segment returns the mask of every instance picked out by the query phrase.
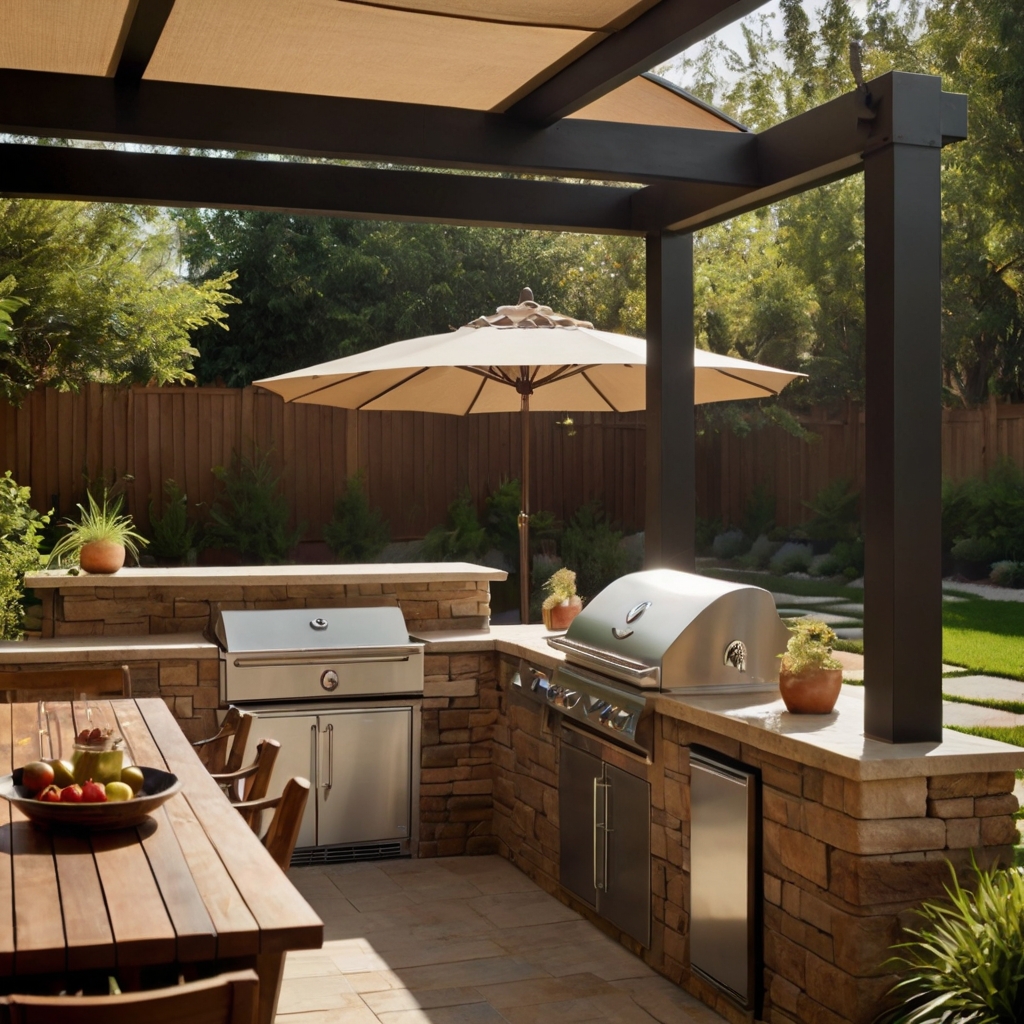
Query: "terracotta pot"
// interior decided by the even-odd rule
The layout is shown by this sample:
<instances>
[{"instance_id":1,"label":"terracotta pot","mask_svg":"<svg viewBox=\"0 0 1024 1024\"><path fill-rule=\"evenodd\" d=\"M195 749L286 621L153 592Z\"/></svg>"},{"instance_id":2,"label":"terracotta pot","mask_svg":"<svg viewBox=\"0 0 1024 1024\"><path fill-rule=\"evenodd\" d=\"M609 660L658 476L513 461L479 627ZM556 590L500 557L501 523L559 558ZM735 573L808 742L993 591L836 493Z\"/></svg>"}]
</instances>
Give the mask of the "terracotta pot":
<instances>
[{"instance_id":1,"label":"terracotta pot","mask_svg":"<svg viewBox=\"0 0 1024 1024\"><path fill-rule=\"evenodd\" d=\"M566 630L573 620L582 610L582 600L577 596L543 611L544 624L550 631Z\"/></svg>"},{"instance_id":2,"label":"terracotta pot","mask_svg":"<svg viewBox=\"0 0 1024 1024\"><path fill-rule=\"evenodd\" d=\"M833 709L841 690L842 680L842 669L812 669L798 675L782 669L779 682L781 694L788 710L793 713L802 714L829 714Z\"/></svg>"},{"instance_id":3,"label":"terracotta pot","mask_svg":"<svg viewBox=\"0 0 1024 1024\"><path fill-rule=\"evenodd\" d=\"M125 549L123 545L110 541L93 541L85 544L80 548L79 559L81 569L92 574L113 574L123 567L125 559Z\"/></svg>"}]
</instances>

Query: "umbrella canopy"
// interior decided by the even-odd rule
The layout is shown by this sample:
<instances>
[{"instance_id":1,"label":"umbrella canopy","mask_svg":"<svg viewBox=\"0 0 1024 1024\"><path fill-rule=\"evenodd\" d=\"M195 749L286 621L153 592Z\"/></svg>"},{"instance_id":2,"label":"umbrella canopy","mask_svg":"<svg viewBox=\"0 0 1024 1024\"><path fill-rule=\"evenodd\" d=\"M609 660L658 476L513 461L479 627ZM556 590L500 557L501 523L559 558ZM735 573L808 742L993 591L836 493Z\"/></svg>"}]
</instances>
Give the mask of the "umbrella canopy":
<instances>
[{"instance_id":1,"label":"umbrella canopy","mask_svg":"<svg viewBox=\"0 0 1024 1024\"><path fill-rule=\"evenodd\" d=\"M518 305L499 307L495 315L482 317L453 332L411 339L255 382L289 401L372 411L418 411L453 414L522 412L522 510L519 517L521 621L528 621L529 575L529 411L624 412L645 409L646 340L593 329L593 324L564 316L536 303L529 288L523 290ZM694 349L696 404L776 395L799 374Z\"/></svg>"}]
</instances>

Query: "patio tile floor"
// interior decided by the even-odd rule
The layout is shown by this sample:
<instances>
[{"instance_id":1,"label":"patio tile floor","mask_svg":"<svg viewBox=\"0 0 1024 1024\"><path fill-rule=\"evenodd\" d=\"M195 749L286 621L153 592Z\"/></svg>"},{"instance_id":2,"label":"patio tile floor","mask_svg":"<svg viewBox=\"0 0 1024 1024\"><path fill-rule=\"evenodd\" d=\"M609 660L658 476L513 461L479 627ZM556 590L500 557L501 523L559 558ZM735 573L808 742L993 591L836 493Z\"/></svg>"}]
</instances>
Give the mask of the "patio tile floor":
<instances>
[{"instance_id":1,"label":"patio tile floor","mask_svg":"<svg viewBox=\"0 0 1024 1024\"><path fill-rule=\"evenodd\" d=\"M325 921L323 949L288 953L276 1024L661 1024L722 1024L722 1018L646 965L498 856L389 861L293 868L288 875Z\"/></svg>"}]
</instances>

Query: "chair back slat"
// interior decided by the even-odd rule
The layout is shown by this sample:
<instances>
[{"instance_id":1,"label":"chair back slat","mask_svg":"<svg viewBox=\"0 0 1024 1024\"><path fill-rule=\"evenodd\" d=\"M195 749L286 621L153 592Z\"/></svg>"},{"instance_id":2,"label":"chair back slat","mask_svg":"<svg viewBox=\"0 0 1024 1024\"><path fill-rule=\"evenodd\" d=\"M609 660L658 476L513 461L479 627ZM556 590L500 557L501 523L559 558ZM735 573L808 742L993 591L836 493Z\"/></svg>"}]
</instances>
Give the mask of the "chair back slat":
<instances>
[{"instance_id":1,"label":"chair back slat","mask_svg":"<svg viewBox=\"0 0 1024 1024\"><path fill-rule=\"evenodd\" d=\"M179 1024L183 1021L193 1024L256 1024L259 999L259 980L254 970L245 970L168 988L110 996L56 996L12 995L0 1000L0 1012L5 1011L10 1024L138 1024L139 1020L151 1024Z\"/></svg>"},{"instance_id":2,"label":"chair back slat","mask_svg":"<svg viewBox=\"0 0 1024 1024\"><path fill-rule=\"evenodd\" d=\"M296 777L288 781L281 796L264 840L264 845L282 871L288 871L299 833L310 790L310 783L306 778Z\"/></svg>"},{"instance_id":3,"label":"chair back slat","mask_svg":"<svg viewBox=\"0 0 1024 1024\"><path fill-rule=\"evenodd\" d=\"M237 771L241 766L252 722L252 716L234 707L230 707L227 712L218 732L212 737L194 742L199 758L211 774Z\"/></svg>"},{"instance_id":4,"label":"chair back slat","mask_svg":"<svg viewBox=\"0 0 1024 1024\"><path fill-rule=\"evenodd\" d=\"M274 739L263 738L258 745L254 764L256 771L244 780L241 796L243 800L261 800L266 797L272 777L274 768L280 749L280 743Z\"/></svg>"}]
</instances>

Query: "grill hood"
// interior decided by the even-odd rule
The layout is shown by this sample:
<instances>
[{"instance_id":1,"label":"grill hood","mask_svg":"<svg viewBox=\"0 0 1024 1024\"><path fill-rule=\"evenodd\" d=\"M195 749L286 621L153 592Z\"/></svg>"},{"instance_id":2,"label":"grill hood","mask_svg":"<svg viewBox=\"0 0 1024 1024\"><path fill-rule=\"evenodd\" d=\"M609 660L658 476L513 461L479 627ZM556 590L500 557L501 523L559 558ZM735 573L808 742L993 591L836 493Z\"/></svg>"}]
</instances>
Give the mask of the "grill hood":
<instances>
[{"instance_id":1,"label":"grill hood","mask_svg":"<svg viewBox=\"0 0 1024 1024\"><path fill-rule=\"evenodd\" d=\"M597 595L573 621L564 637L550 638L549 643L566 654L567 661L643 688L704 693L770 689L778 685L779 656L785 649L790 633L779 618L772 595L761 588L725 582L693 574L661 569L621 576Z\"/></svg>"}]
</instances>

